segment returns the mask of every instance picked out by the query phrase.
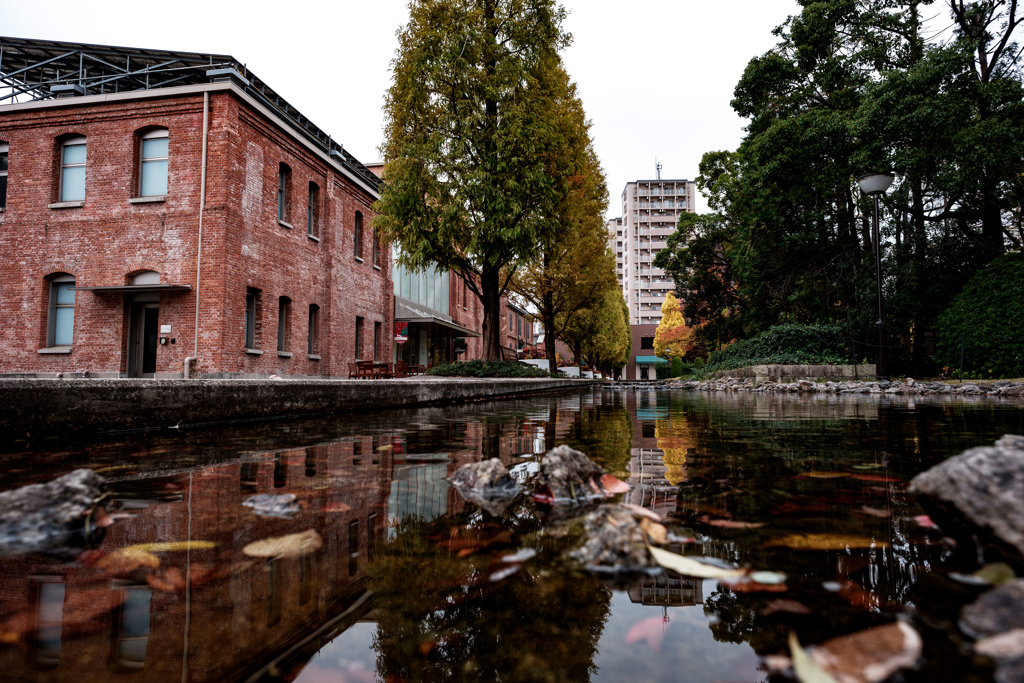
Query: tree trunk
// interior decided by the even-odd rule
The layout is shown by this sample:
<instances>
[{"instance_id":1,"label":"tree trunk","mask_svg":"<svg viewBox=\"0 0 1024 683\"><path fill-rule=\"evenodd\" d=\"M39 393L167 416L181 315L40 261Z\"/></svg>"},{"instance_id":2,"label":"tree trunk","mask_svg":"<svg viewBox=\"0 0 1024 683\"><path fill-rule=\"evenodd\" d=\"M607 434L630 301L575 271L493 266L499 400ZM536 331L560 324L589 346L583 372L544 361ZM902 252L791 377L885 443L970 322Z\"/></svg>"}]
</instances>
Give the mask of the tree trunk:
<instances>
[{"instance_id":1,"label":"tree trunk","mask_svg":"<svg viewBox=\"0 0 1024 683\"><path fill-rule=\"evenodd\" d=\"M545 339L545 354L549 361L549 372L553 374L558 371L555 330L555 323L553 298L551 292L545 292L543 296L544 307L541 313L543 322Z\"/></svg>"},{"instance_id":2,"label":"tree trunk","mask_svg":"<svg viewBox=\"0 0 1024 683\"><path fill-rule=\"evenodd\" d=\"M501 360L500 339L500 297L499 292L500 268L496 266L485 265L482 269L481 278L481 287L483 310L482 339L482 356L485 361Z\"/></svg>"}]
</instances>

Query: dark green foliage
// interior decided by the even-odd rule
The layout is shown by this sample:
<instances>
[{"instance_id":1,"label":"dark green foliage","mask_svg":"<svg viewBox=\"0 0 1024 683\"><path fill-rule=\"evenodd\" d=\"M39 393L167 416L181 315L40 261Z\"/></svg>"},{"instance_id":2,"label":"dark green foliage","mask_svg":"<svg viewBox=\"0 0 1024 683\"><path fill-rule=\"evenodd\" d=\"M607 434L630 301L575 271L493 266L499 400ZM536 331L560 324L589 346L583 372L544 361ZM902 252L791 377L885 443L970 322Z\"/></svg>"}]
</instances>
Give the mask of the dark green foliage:
<instances>
[{"instance_id":1,"label":"dark green foliage","mask_svg":"<svg viewBox=\"0 0 1024 683\"><path fill-rule=\"evenodd\" d=\"M939 318L938 326L939 336L936 359L940 363L958 371L960 362L961 340L964 339L964 371L983 378L1024 377L1024 253L1014 252L995 260L975 275Z\"/></svg>"},{"instance_id":2,"label":"dark green foliage","mask_svg":"<svg viewBox=\"0 0 1024 683\"><path fill-rule=\"evenodd\" d=\"M428 370L426 374L436 376L480 378L548 378L550 373L539 368L513 361L492 361L473 360L440 365Z\"/></svg>"},{"instance_id":3,"label":"dark green foliage","mask_svg":"<svg viewBox=\"0 0 1024 683\"><path fill-rule=\"evenodd\" d=\"M658 365L656 368L656 375L657 379L669 379L682 377L684 374L688 374L689 366L684 366L681 358L676 357L672 359L670 365Z\"/></svg>"},{"instance_id":4,"label":"dark green foliage","mask_svg":"<svg viewBox=\"0 0 1024 683\"><path fill-rule=\"evenodd\" d=\"M739 368L753 365L776 364L798 365L845 364L850 362L851 352L837 325L814 325L786 324L772 327L756 337L738 342L711 354L705 370L709 372Z\"/></svg>"}]
</instances>

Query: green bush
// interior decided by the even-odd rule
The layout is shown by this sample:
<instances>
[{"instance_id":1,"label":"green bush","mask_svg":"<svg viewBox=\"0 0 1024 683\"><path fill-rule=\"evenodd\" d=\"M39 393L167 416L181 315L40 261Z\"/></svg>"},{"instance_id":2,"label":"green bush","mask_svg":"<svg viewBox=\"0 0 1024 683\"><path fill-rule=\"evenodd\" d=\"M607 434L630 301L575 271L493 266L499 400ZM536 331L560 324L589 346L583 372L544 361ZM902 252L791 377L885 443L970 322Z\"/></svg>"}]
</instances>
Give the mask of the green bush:
<instances>
[{"instance_id":1,"label":"green bush","mask_svg":"<svg viewBox=\"0 0 1024 683\"><path fill-rule=\"evenodd\" d=\"M514 361L492 361L473 360L440 365L427 370L426 374L436 376L486 378L545 378L550 376L546 370Z\"/></svg>"},{"instance_id":2,"label":"green bush","mask_svg":"<svg viewBox=\"0 0 1024 683\"><path fill-rule=\"evenodd\" d=\"M682 377L684 373L688 374L688 367L685 368L681 358L672 358L670 365L660 365L656 366L656 377L659 379L669 379Z\"/></svg>"},{"instance_id":3,"label":"green bush","mask_svg":"<svg viewBox=\"0 0 1024 683\"><path fill-rule=\"evenodd\" d=\"M719 351L711 353L704 369L705 373L739 368L754 365L774 364L797 365L821 365L844 364L850 362L850 351L837 325L816 325L786 324L772 327L755 337L733 343Z\"/></svg>"},{"instance_id":4,"label":"green bush","mask_svg":"<svg viewBox=\"0 0 1024 683\"><path fill-rule=\"evenodd\" d=\"M977 273L938 318L937 329L936 362L950 368L955 373L959 370L962 339L964 343L964 371L978 378L1024 377L1024 253L1016 252L998 258Z\"/></svg>"}]
</instances>

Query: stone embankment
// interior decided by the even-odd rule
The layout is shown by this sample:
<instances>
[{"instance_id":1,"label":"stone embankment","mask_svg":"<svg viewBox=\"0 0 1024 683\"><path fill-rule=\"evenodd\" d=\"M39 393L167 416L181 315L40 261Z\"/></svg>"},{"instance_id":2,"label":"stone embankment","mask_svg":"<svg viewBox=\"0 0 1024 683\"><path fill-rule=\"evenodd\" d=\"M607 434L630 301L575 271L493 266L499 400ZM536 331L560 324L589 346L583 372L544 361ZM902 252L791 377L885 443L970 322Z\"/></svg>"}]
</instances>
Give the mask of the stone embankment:
<instances>
[{"instance_id":1,"label":"stone embankment","mask_svg":"<svg viewBox=\"0 0 1024 683\"><path fill-rule=\"evenodd\" d=\"M976 383L951 384L942 382L918 382L912 379L902 381L882 382L868 381L814 382L805 380L789 383L766 382L756 383L749 378L724 378L704 381L673 381L663 385L667 388L694 391L829 394L919 395L1014 396L1024 397L1024 384L1007 381Z\"/></svg>"}]
</instances>

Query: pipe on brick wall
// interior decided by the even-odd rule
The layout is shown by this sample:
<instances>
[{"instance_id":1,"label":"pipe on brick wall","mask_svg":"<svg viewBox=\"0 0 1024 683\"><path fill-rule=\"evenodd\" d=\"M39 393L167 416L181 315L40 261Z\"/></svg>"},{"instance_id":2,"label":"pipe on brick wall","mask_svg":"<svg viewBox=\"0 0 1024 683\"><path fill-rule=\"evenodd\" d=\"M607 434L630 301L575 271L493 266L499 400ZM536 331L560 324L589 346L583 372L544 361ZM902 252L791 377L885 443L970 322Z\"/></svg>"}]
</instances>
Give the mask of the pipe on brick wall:
<instances>
[{"instance_id":1,"label":"pipe on brick wall","mask_svg":"<svg viewBox=\"0 0 1024 683\"><path fill-rule=\"evenodd\" d=\"M206 180L207 174L209 114L209 92L204 92L201 173L200 204L197 249L196 298L194 335L194 351L192 356L185 359L184 364L184 379L190 379L190 367L198 362L198 351L200 308L201 268L203 223L205 206Z\"/></svg>"}]
</instances>

